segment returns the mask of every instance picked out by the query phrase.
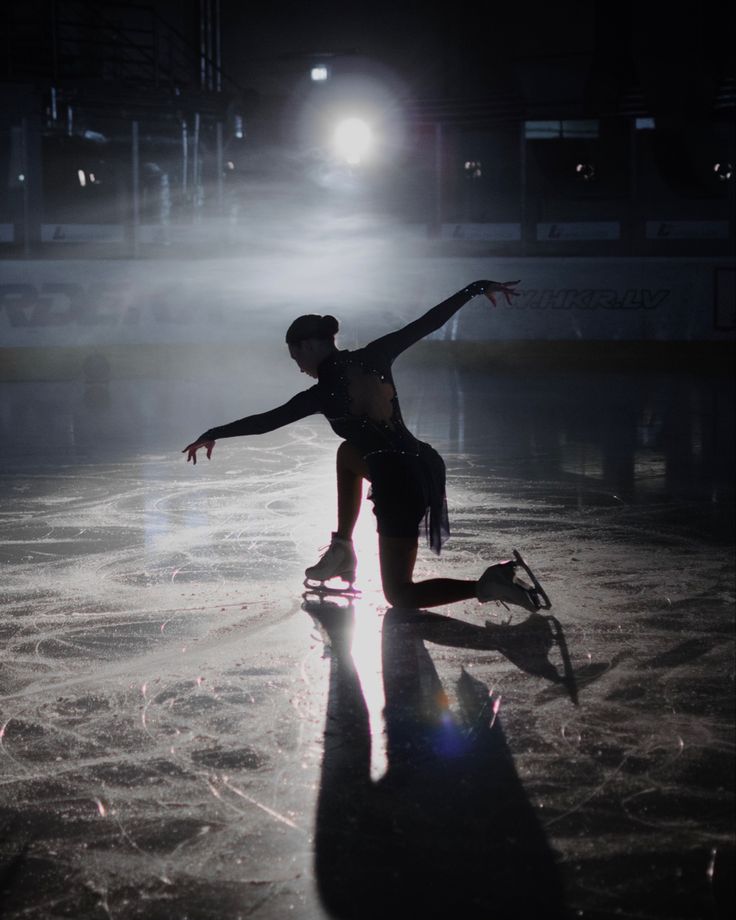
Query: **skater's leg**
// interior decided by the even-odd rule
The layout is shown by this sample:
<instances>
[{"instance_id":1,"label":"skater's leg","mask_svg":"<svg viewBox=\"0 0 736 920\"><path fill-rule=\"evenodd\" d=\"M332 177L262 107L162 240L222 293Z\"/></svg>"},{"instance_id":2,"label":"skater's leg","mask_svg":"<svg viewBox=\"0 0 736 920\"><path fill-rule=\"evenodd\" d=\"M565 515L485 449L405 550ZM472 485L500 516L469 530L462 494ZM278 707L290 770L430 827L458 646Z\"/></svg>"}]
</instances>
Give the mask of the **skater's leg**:
<instances>
[{"instance_id":1,"label":"skater's leg","mask_svg":"<svg viewBox=\"0 0 736 920\"><path fill-rule=\"evenodd\" d=\"M394 606L418 608L438 606L476 597L477 582L473 580L464 580L441 578L435 578L415 583L412 579L417 552L417 538L405 537L391 537L379 535L379 552L383 590L387 601Z\"/></svg>"},{"instance_id":2,"label":"skater's leg","mask_svg":"<svg viewBox=\"0 0 736 920\"><path fill-rule=\"evenodd\" d=\"M344 441L338 448L336 462L337 484L337 504L338 518L336 536L344 540L351 540L359 512L362 498L362 480L368 477L368 468L359 451L353 446Z\"/></svg>"},{"instance_id":3,"label":"skater's leg","mask_svg":"<svg viewBox=\"0 0 736 920\"><path fill-rule=\"evenodd\" d=\"M355 578L357 560L352 541L352 536L359 512L362 496L362 479L368 477L368 469L359 451L344 441L338 449L336 461L338 518L337 529L332 535L331 543L319 562L305 570L307 580L323 582L339 576L352 584Z\"/></svg>"}]
</instances>

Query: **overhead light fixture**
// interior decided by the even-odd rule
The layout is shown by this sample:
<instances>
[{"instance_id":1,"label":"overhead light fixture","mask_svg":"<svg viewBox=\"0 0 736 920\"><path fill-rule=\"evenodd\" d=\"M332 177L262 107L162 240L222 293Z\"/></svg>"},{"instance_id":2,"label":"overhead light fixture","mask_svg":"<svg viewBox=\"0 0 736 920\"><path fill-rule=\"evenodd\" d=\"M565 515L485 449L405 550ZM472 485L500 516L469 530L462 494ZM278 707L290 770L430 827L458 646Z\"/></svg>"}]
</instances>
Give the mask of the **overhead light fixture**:
<instances>
[{"instance_id":1,"label":"overhead light fixture","mask_svg":"<svg viewBox=\"0 0 736 920\"><path fill-rule=\"evenodd\" d=\"M329 70L326 64L316 64L311 68L310 77L313 82L325 82L329 77Z\"/></svg>"},{"instance_id":2,"label":"overhead light fixture","mask_svg":"<svg viewBox=\"0 0 736 920\"><path fill-rule=\"evenodd\" d=\"M83 169L78 169L77 173L79 184L83 189L87 183L86 179L86 175Z\"/></svg>"},{"instance_id":3,"label":"overhead light fixture","mask_svg":"<svg viewBox=\"0 0 736 920\"><path fill-rule=\"evenodd\" d=\"M577 177L583 181L588 182L594 180L596 175L595 165L589 163L578 163L575 168Z\"/></svg>"}]
</instances>

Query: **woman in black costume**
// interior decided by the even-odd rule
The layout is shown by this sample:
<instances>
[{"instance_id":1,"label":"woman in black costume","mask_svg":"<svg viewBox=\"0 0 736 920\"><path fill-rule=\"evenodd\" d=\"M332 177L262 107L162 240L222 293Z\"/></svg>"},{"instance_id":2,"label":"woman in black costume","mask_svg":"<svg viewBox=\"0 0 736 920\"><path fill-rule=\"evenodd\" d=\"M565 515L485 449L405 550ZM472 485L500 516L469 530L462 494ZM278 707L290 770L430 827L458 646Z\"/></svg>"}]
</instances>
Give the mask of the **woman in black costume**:
<instances>
[{"instance_id":1,"label":"woman in black costume","mask_svg":"<svg viewBox=\"0 0 736 920\"><path fill-rule=\"evenodd\" d=\"M353 584L357 560L352 545L352 535L360 507L363 478L372 483L369 497L373 501L377 524L382 585L387 601L394 606L419 608L437 606L471 598L515 603L531 611L549 607L549 601L530 569L515 551L513 560L490 566L478 581L436 578L414 583L413 578L421 520L430 546L438 554L449 533L445 496L445 464L433 447L416 439L404 425L391 372L392 363L404 350L440 327L474 296L484 293L495 306L495 293L502 293L510 304L516 282L501 283L485 280L473 282L413 322L354 351L337 349L334 340L339 325L333 316L304 315L294 321L285 335L290 354L301 370L318 381L280 407L208 430L183 450L195 465L198 449L204 449L209 460L216 439L269 432L315 413L324 414L335 433L344 439L337 453L338 523L328 550L316 565L305 570L308 579L322 582L338 576ZM520 580L519 570L525 571L532 584Z\"/></svg>"}]
</instances>

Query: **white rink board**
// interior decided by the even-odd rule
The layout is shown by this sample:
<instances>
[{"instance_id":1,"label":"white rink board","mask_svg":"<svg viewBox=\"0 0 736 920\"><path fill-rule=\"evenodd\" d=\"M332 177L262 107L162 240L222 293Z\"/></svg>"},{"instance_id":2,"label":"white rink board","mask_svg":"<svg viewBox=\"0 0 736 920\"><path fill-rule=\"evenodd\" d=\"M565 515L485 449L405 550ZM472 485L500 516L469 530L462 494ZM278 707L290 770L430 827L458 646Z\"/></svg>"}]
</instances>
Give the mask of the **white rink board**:
<instances>
[{"instance_id":1,"label":"white rink board","mask_svg":"<svg viewBox=\"0 0 736 920\"><path fill-rule=\"evenodd\" d=\"M370 244L338 253L181 261L63 260L0 262L0 347L56 347L109 345L230 344L270 341L302 312L334 313L345 325L344 347L400 326L475 279L521 280L521 294L510 307L501 301L496 309L478 297L435 334L435 338L476 341L648 341L713 341L734 339L734 262L721 258L507 258L503 259L404 257L392 247Z\"/></svg>"}]
</instances>

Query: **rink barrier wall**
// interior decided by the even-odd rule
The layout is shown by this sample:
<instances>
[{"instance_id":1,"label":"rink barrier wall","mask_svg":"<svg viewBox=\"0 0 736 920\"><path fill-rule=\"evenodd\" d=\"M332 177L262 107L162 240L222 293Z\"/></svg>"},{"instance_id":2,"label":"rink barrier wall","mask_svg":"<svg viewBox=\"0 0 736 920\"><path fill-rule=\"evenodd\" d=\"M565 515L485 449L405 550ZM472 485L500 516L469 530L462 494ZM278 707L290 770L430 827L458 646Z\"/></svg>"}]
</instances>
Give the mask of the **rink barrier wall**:
<instances>
[{"instance_id":1,"label":"rink barrier wall","mask_svg":"<svg viewBox=\"0 0 736 920\"><path fill-rule=\"evenodd\" d=\"M247 244L259 239L259 232L250 225L204 218L193 224L141 224L136 229L137 244L145 246L157 245L174 246L188 243L205 246L216 240L222 244ZM728 219L676 219L660 218L655 214L651 219L638 219L633 230L647 240L666 241L727 240L732 230ZM41 223L40 228L40 241L58 248L83 244L129 246L132 228L120 223L63 223ZM627 229L621 220L560 220L541 221L531 225L531 233L537 242L582 241L619 241L626 235ZM437 237L444 241L476 241L522 243L522 225L519 221L495 222L445 221L437 227ZM21 236L12 223L0 223L0 244L20 242ZM407 230L417 239L430 239L430 231L425 223L407 225Z\"/></svg>"},{"instance_id":2,"label":"rink barrier wall","mask_svg":"<svg viewBox=\"0 0 736 920\"><path fill-rule=\"evenodd\" d=\"M670 372L733 377L736 372L736 347L733 342L551 342L547 341L479 342L426 340L417 344L400 359L401 369L442 365L484 372L516 373L527 376L536 372ZM239 379L243 372L244 351L241 345L219 345L215 359L210 345L122 346L0 349L0 381L80 381L91 384L117 379L172 379L177 380L215 378L226 380ZM280 344L258 349L258 362L264 374L277 367L287 375L294 370Z\"/></svg>"},{"instance_id":3,"label":"rink barrier wall","mask_svg":"<svg viewBox=\"0 0 736 920\"><path fill-rule=\"evenodd\" d=\"M586 360L589 354L642 354L648 343L663 360L679 351L703 354L708 343L711 353L728 355L736 333L736 262L721 258L445 258L407 257L374 244L294 256L286 263L272 256L196 261L74 260L0 261L0 378L12 379L59 374L73 377L91 354L104 354L114 367L155 369L180 353L245 354L257 349L283 346L283 331L298 312L331 312L342 321L342 347L354 347L407 322L475 278L521 279L520 294L510 306L501 300L495 310L484 298L476 298L431 338L460 359L480 353L490 356L511 349L517 357L533 353L536 360Z\"/></svg>"}]
</instances>

